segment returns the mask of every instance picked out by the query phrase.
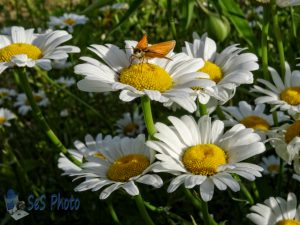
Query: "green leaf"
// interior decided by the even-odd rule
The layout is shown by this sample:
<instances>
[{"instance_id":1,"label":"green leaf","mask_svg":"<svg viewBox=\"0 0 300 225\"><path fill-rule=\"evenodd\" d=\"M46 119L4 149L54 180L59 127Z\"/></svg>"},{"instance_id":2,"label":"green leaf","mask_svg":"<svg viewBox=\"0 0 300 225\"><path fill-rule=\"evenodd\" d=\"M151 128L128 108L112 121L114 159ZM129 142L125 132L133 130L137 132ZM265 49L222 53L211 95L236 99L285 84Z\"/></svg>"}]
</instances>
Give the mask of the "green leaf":
<instances>
[{"instance_id":1,"label":"green leaf","mask_svg":"<svg viewBox=\"0 0 300 225\"><path fill-rule=\"evenodd\" d=\"M248 22L244 16L244 14L237 3L233 0L221 0L217 2L221 8L224 15L229 19L236 29L241 37L246 41L251 48L252 48L257 45L255 44L256 40L252 30L248 23Z\"/></svg>"},{"instance_id":2,"label":"green leaf","mask_svg":"<svg viewBox=\"0 0 300 225\"><path fill-rule=\"evenodd\" d=\"M137 9L143 2L145 0L135 0L130 4L130 8L128 10L120 20L120 22L114 27L113 28L110 33L110 34L112 33L128 19Z\"/></svg>"}]
</instances>

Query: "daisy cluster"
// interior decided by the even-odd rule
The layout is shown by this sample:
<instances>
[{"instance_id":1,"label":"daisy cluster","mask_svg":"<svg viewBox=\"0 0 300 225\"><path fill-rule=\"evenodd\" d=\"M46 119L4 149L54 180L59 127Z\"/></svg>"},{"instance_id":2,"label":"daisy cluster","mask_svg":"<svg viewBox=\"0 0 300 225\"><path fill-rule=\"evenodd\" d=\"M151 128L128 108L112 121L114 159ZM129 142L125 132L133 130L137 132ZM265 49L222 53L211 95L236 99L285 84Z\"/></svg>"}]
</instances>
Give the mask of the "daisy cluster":
<instances>
[{"instance_id":1,"label":"daisy cluster","mask_svg":"<svg viewBox=\"0 0 300 225\"><path fill-rule=\"evenodd\" d=\"M245 189L244 182L255 184L255 180L263 175L274 181L277 175L287 171L295 180L300 180L300 71L296 70L292 71L287 61L285 65L285 74L279 74L274 68L269 67L271 79L257 79L255 83L253 72L259 70L258 57L236 43L218 51L216 42L205 33L201 35L193 33L193 41L184 43L178 52L171 50L165 55L156 55L152 57L133 57L139 42L132 40L126 40L124 46L119 47L113 44L93 44L88 48L94 56L80 56L81 63L74 66L74 73L80 76L77 86L81 91L106 93L115 92L124 103L133 102L140 99L142 103L131 112L122 111L122 117L115 122L113 131L109 134L99 133L95 138L88 133L83 141L75 140L73 149L68 149L68 154L61 154L57 165L66 175L80 181L74 190L99 192L99 199L106 199L114 192L121 189L131 196L139 196L144 185L151 186L150 193L154 193L157 189L166 187L166 192L171 193L180 188L196 190L200 201L205 204L213 199L216 192L228 190L231 194ZM63 68L67 61L70 53L80 53L79 47L62 44L73 37L65 30L51 30L41 33L34 33L34 29L13 26L6 33L0 36L0 74L20 67L24 69L33 67L48 71L54 68ZM253 204L247 218L257 225L300 225L300 211L295 194L290 192L286 200L280 197L270 197L263 203ZM15 98L14 107L18 107L19 114L25 115L33 109L26 94L0 88L0 105ZM49 27L52 29L57 27L72 32L75 25L87 23L89 18L71 13L58 17L50 16ZM159 118L159 122L153 123L150 102L163 105L170 114L165 118ZM11 111L5 108L0 108L0 128L11 125L9 121L16 117ZM43 107L48 105L49 101L44 91L31 92L36 105ZM65 87L70 87L76 83L76 79L61 77L55 81ZM255 98L240 101L234 106L232 100L237 94L243 92ZM276 1L280 7L298 4L298 1ZM62 117L68 116L68 110L64 109L61 113ZM146 54L149 49L141 49Z\"/></svg>"}]
</instances>

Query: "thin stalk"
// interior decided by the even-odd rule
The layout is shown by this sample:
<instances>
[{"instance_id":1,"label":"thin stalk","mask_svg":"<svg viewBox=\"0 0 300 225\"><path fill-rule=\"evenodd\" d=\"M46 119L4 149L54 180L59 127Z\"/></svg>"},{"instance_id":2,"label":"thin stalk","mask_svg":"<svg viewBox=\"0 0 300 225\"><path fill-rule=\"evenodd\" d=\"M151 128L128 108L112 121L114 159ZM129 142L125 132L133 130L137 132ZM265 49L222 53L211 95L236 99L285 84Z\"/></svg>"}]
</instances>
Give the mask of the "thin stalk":
<instances>
[{"instance_id":1,"label":"thin stalk","mask_svg":"<svg viewBox=\"0 0 300 225\"><path fill-rule=\"evenodd\" d=\"M293 7L290 7L291 20L292 28L293 39L296 40L297 36L297 33L295 20L294 11Z\"/></svg>"},{"instance_id":2,"label":"thin stalk","mask_svg":"<svg viewBox=\"0 0 300 225\"><path fill-rule=\"evenodd\" d=\"M277 128L278 124L278 116L276 111L274 111L273 110L272 115L273 118L274 124Z\"/></svg>"},{"instance_id":3,"label":"thin stalk","mask_svg":"<svg viewBox=\"0 0 300 225\"><path fill-rule=\"evenodd\" d=\"M115 211L111 200L109 200L107 201L108 207L108 209L110 213L114 223L118 225L119 225L121 224Z\"/></svg>"},{"instance_id":4,"label":"thin stalk","mask_svg":"<svg viewBox=\"0 0 300 225\"><path fill-rule=\"evenodd\" d=\"M267 80L269 80L268 63L268 45L267 41L270 21L270 11L269 6L264 6L263 15L262 35L261 39L262 57L262 63L264 79Z\"/></svg>"},{"instance_id":5,"label":"thin stalk","mask_svg":"<svg viewBox=\"0 0 300 225\"><path fill-rule=\"evenodd\" d=\"M156 132L156 129L154 125L152 114L151 107L151 102L148 96L145 95L141 97L142 108L143 110L145 124L149 135L150 135L150 138L154 138L153 137Z\"/></svg>"},{"instance_id":6,"label":"thin stalk","mask_svg":"<svg viewBox=\"0 0 300 225\"><path fill-rule=\"evenodd\" d=\"M198 101L197 101L199 113L200 113L200 117L205 116L203 115L208 115L207 108L205 104L202 104Z\"/></svg>"},{"instance_id":7,"label":"thin stalk","mask_svg":"<svg viewBox=\"0 0 300 225\"><path fill-rule=\"evenodd\" d=\"M33 114L36 120L40 125L42 129L48 137L53 144L55 145L58 150L64 154L73 162L77 165L80 165L80 162L77 160L70 154L69 153L65 147L49 126L44 117L39 107L36 103L34 99L30 85L26 74L26 70L23 71L19 73L20 85L22 86L23 90L24 91L31 106Z\"/></svg>"},{"instance_id":8,"label":"thin stalk","mask_svg":"<svg viewBox=\"0 0 300 225\"><path fill-rule=\"evenodd\" d=\"M214 219L213 219L209 213L208 209L208 205L207 202L206 202L202 200L200 201L202 206L202 211L204 224L211 225L217 225L217 224Z\"/></svg>"},{"instance_id":9,"label":"thin stalk","mask_svg":"<svg viewBox=\"0 0 300 225\"><path fill-rule=\"evenodd\" d=\"M140 213L146 224L147 225L155 225L148 213L145 207L143 199L140 193L139 195L135 196L134 197L136 204Z\"/></svg>"},{"instance_id":10,"label":"thin stalk","mask_svg":"<svg viewBox=\"0 0 300 225\"><path fill-rule=\"evenodd\" d=\"M252 183L252 187L255 199L258 201L260 200L260 196L259 191L256 185L256 183L254 180Z\"/></svg>"},{"instance_id":11,"label":"thin stalk","mask_svg":"<svg viewBox=\"0 0 300 225\"><path fill-rule=\"evenodd\" d=\"M211 215L209 214L207 202L206 202L201 199L196 198L190 191L189 189L184 188L184 192L185 194L191 202L198 210L202 212L202 218L204 222L204 224L209 225L217 225L217 224Z\"/></svg>"},{"instance_id":12,"label":"thin stalk","mask_svg":"<svg viewBox=\"0 0 300 225\"><path fill-rule=\"evenodd\" d=\"M272 0L272 17L274 32L276 40L279 53L280 65L281 71L281 75L284 80L285 72L285 60L283 43L281 33L279 26L278 18L276 1L274 0Z\"/></svg>"},{"instance_id":13,"label":"thin stalk","mask_svg":"<svg viewBox=\"0 0 300 225\"><path fill-rule=\"evenodd\" d=\"M176 40L178 38L176 38L177 36L175 23L172 10L172 0L168 0L167 3L167 12L169 20L169 24L171 31L172 34L174 39Z\"/></svg>"},{"instance_id":14,"label":"thin stalk","mask_svg":"<svg viewBox=\"0 0 300 225\"><path fill-rule=\"evenodd\" d=\"M243 194L246 198L251 206L252 205L255 203L253 198L246 186L241 182L239 182L241 190Z\"/></svg>"},{"instance_id":15,"label":"thin stalk","mask_svg":"<svg viewBox=\"0 0 300 225\"><path fill-rule=\"evenodd\" d=\"M216 110L217 115L219 119L223 120L227 119L226 118L220 106L221 105L217 105Z\"/></svg>"}]
</instances>

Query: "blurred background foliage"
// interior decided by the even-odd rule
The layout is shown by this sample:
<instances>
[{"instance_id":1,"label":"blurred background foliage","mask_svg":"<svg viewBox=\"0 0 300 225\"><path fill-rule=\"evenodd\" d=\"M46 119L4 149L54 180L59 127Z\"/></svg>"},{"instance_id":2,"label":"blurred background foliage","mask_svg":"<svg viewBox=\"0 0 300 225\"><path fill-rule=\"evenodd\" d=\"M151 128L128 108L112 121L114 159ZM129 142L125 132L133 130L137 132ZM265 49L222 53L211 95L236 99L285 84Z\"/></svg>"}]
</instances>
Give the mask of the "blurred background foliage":
<instances>
[{"instance_id":1,"label":"blurred background foliage","mask_svg":"<svg viewBox=\"0 0 300 225\"><path fill-rule=\"evenodd\" d=\"M143 33L147 33L150 44L173 39L177 40L176 51L180 51L185 41L192 41L192 34L195 30L200 35L206 32L217 41L219 51L230 44L238 43L256 54L261 55L260 45L262 20L261 5L254 0L211 0L207 1L195 0L128 0L129 10L100 10L101 7L125 1L91 0L0 0L0 28L18 25L28 28L35 28L40 31L48 28L49 16L60 16L66 12L86 15L89 19L88 24L76 26L73 33L73 39L68 43L81 47L81 53L72 55L70 60L73 65L79 63L79 56L92 55L86 48L91 44L111 43L122 47L125 40L139 40ZM70 178L61 176L61 172L57 167L58 152L41 132L30 113L25 116L19 115L10 128L0 131L0 224L78 224L113 224L105 201L99 201L97 193L88 192L77 193L72 190L79 181L72 183ZM118 99L118 93L102 94L80 92L75 85L70 88L59 86L53 81L62 76L74 77L77 81L81 78L73 73L73 67L43 72L31 69L31 84L36 89L44 89L51 104L42 110L50 125L68 148L73 148L73 140L83 140L86 134L95 135L100 132L106 134L114 134L114 125L124 112L132 112L139 107L139 100L126 104ZM37 197L46 193L48 206L51 193L61 193L65 197L73 196L80 198L81 203L79 211L50 211L49 207L44 211L31 211L29 216L19 221L13 221L6 212L3 197L9 187L18 191L20 200L27 201L28 194L32 193ZM158 191L147 187L142 189L145 200L156 206L167 207L151 213L157 224L192 224L190 214L200 225L198 213L184 196L181 189L172 194L166 194L166 185ZM216 221L229 221L225 224L250 224L245 215L250 207L240 194L227 191L217 193L209 204L211 213L216 217ZM279 22L284 42L286 58L293 67L297 63L296 58L300 56L297 38L300 19L299 8L279 10ZM135 205L128 195L120 191L110 198L122 224L143 224L142 220L137 214ZM279 68L279 58L276 51L274 38L271 25L269 39L269 65ZM1 74L0 88L19 89L14 80L14 70L8 70ZM275 182L271 177L269 180L258 179L257 184L260 189L265 191L261 193L260 201L269 196ZM166 115L174 114L174 112L154 103L154 119L162 122L166 121ZM238 97L228 103L233 104L239 100L247 100L249 96L249 87L238 88ZM286 192L295 189L295 181L285 181ZM11 101L4 106L18 114ZM60 112L67 108L69 115L61 118ZM262 70L254 72L256 77L262 77ZM184 111L176 111L176 115L184 114ZM82 100L91 107L83 105ZM237 203L239 207L230 206ZM174 215L169 213L169 208Z\"/></svg>"}]
</instances>

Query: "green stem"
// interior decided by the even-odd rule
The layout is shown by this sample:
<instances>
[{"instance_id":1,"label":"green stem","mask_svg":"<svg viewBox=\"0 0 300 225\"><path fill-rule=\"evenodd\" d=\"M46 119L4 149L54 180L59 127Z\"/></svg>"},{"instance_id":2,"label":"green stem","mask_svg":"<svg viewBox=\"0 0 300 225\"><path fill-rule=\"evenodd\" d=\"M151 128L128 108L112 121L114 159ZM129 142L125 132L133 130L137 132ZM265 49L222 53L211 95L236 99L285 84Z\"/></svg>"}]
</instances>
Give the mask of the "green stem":
<instances>
[{"instance_id":1,"label":"green stem","mask_svg":"<svg viewBox=\"0 0 300 225\"><path fill-rule=\"evenodd\" d=\"M296 40L297 36L297 32L295 20L294 14L294 10L293 7L290 7L291 21L292 25L292 29L293 39Z\"/></svg>"},{"instance_id":2,"label":"green stem","mask_svg":"<svg viewBox=\"0 0 300 225\"><path fill-rule=\"evenodd\" d=\"M256 185L255 181L252 182L252 187L256 201L259 201L260 200L260 196L259 191Z\"/></svg>"},{"instance_id":3,"label":"green stem","mask_svg":"<svg viewBox=\"0 0 300 225\"><path fill-rule=\"evenodd\" d=\"M155 225L148 213L145 207L143 199L140 193L139 195L135 196L134 197L136 204L140 213L146 224L147 225Z\"/></svg>"},{"instance_id":4,"label":"green stem","mask_svg":"<svg viewBox=\"0 0 300 225\"><path fill-rule=\"evenodd\" d=\"M207 108L205 104L202 104L198 101L197 101L199 113L200 113L200 117L205 116L203 115L208 115Z\"/></svg>"},{"instance_id":5,"label":"green stem","mask_svg":"<svg viewBox=\"0 0 300 225\"><path fill-rule=\"evenodd\" d=\"M121 224L115 211L111 200L109 200L107 201L108 207L108 209L114 222L114 223L119 225Z\"/></svg>"},{"instance_id":6,"label":"green stem","mask_svg":"<svg viewBox=\"0 0 300 225\"><path fill-rule=\"evenodd\" d=\"M269 6L264 6L263 17L262 35L261 39L262 57L262 63L264 79L267 80L269 80L268 63L268 45L267 41L269 28L270 14Z\"/></svg>"},{"instance_id":7,"label":"green stem","mask_svg":"<svg viewBox=\"0 0 300 225\"><path fill-rule=\"evenodd\" d=\"M272 115L273 118L274 124L277 128L278 124L278 116L276 111L274 111L273 110Z\"/></svg>"},{"instance_id":8,"label":"green stem","mask_svg":"<svg viewBox=\"0 0 300 225\"><path fill-rule=\"evenodd\" d=\"M156 129L154 125L152 114L151 108L151 104L150 100L148 96L145 95L141 97L142 108L143 110L145 124L149 135L150 135L150 138L154 138L153 137L156 132Z\"/></svg>"},{"instance_id":9,"label":"green stem","mask_svg":"<svg viewBox=\"0 0 300 225\"><path fill-rule=\"evenodd\" d=\"M285 60L283 43L280 28L279 30L279 25L278 18L276 0L272 0L272 17L274 29L274 32L277 43L277 47L278 47L280 61L281 73L282 78L284 78L285 74Z\"/></svg>"},{"instance_id":10,"label":"green stem","mask_svg":"<svg viewBox=\"0 0 300 225\"><path fill-rule=\"evenodd\" d=\"M178 39L175 37L177 37L176 28L174 19L172 9L172 0L168 0L167 3L167 12L169 20L169 24L171 31L172 34L174 39Z\"/></svg>"},{"instance_id":11,"label":"green stem","mask_svg":"<svg viewBox=\"0 0 300 225\"><path fill-rule=\"evenodd\" d=\"M184 188L185 195L186 195L191 202L198 210L202 212L202 218L204 222L205 225L217 225L217 224L211 215L209 214L207 202L206 202L201 199L196 198L190 191L189 189Z\"/></svg>"},{"instance_id":12,"label":"green stem","mask_svg":"<svg viewBox=\"0 0 300 225\"><path fill-rule=\"evenodd\" d=\"M239 182L241 190L243 194L246 198L251 206L252 205L255 203L253 198L252 196L245 185L241 182Z\"/></svg>"},{"instance_id":13,"label":"green stem","mask_svg":"<svg viewBox=\"0 0 300 225\"><path fill-rule=\"evenodd\" d=\"M221 105L217 105L216 110L217 115L220 120L225 120L226 118L220 106Z\"/></svg>"},{"instance_id":14,"label":"green stem","mask_svg":"<svg viewBox=\"0 0 300 225\"><path fill-rule=\"evenodd\" d=\"M26 74L26 70L22 71L24 72L19 73L20 84L22 87L24 91L31 106L33 114L36 120L40 125L42 129L46 134L51 141L56 147L59 151L66 155L71 161L77 165L80 165L80 162L73 157L67 150L49 126L44 117L40 109L36 103L34 99L30 85Z\"/></svg>"}]
</instances>

